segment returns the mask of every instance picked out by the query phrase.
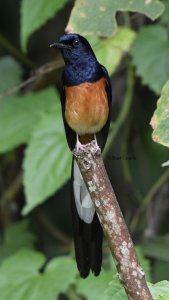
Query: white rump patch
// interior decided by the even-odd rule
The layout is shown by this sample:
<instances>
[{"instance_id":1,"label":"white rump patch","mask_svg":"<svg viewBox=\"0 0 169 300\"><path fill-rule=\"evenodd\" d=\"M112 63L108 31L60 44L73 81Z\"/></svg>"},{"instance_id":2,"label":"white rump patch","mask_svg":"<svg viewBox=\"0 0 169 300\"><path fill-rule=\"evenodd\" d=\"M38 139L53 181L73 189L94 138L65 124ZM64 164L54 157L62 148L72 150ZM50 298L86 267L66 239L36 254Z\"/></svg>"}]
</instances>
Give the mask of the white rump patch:
<instances>
[{"instance_id":1,"label":"white rump patch","mask_svg":"<svg viewBox=\"0 0 169 300\"><path fill-rule=\"evenodd\" d=\"M80 219L81 219L86 223L90 224L92 221L94 216L95 210L95 208L92 201L89 193L84 182L78 166L76 161L74 159L74 164L73 169L74 167L73 174L73 188L76 206Z\"/></svg>"}]
</instances>

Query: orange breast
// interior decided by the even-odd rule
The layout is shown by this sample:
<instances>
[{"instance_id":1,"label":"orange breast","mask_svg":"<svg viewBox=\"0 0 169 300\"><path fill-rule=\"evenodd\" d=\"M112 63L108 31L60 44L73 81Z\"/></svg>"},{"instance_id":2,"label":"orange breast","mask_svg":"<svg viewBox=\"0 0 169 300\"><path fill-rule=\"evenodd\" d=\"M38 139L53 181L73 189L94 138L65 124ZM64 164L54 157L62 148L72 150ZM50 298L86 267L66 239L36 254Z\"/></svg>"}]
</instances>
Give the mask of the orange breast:
<instances>
[{"instance_id":1,"label":"orange breast","mask_svg":"<svg viewBox=\"0 0 169 300\"><path fill-rule=\"evenodd\" d=\"M92 83L82 83L77 86L65 86L66 97L65 114L65 118L70 127L80 135L88 133L96 133L100 131L105 124L107 120L109 111L107 95L105 88L105 78L102 78L96 82Z\"/></svg>"}]
</instances>

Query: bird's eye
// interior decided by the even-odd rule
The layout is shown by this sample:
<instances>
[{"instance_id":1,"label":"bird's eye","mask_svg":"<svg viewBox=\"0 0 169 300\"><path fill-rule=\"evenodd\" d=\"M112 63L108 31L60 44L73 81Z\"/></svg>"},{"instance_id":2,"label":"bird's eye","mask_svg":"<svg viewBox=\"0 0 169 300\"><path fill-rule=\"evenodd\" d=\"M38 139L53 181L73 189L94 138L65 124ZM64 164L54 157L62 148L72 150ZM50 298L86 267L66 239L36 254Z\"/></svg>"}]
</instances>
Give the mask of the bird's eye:
<instances>
[{"instance_id":1,"label":"bird's eye","mask_svg":"<svg viewBox=\"0 0 169 300\"><path fill-rule=\"evenodd\" d=\"M76 38L73 42L74 47L75 46L78 46L80 43L81 42L77 39Z\"/></svg>"}]
</instances>

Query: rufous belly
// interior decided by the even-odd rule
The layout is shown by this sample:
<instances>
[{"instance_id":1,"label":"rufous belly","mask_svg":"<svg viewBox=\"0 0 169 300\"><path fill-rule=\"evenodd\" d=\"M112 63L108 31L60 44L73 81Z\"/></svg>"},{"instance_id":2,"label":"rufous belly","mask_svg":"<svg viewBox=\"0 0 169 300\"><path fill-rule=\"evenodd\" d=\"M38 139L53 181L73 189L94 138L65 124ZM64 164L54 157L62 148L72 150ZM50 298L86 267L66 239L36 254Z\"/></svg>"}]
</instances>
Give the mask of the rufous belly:
<instances>
[{"instance_id":1,"label":"rufous belly","mask_svg":"<svg viewBox=\"0 0 169 300\"><path fill-rule=\"evenodd\" d=\"M80 135L86 134L87 133L94 134L100 131L105 124L108 118L109 109L107 95L105 87L106 83L105 82L105 78L102 78L96 82L92 83L82 83L77 86L66 86L65 89L66 97L65 114L65 118L68 124L74 131Z\"/></svg>"}]
</instances>

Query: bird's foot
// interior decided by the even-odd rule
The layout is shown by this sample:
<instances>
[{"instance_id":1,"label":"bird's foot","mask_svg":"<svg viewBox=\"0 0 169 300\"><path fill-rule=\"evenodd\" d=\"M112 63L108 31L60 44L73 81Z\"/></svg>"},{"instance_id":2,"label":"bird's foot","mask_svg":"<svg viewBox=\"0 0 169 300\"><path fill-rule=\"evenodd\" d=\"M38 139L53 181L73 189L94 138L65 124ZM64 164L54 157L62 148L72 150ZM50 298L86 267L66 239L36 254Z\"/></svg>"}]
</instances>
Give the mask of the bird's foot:
<instances>
[{"instance_id":1,"label":"bird's foot","mask_svg":"<svg viewBox=\"0 0 169 300\"><path fill-rule=\"evenodd\" d=\"M101 150L100 149L100 148L98 144L96 139L95 138L92 142L92 144L95 150L95 153Z\"/></svg>"},{"instance_id":2,"label":"bird's foot","mask_svg":"<svg viewBox=\"0 0 169 300\"><path fill-rule=\"evenodd\" d=\"M77 152L79 152L79 150L83 150L81 151L85 150L86 145L85 144L81 144L79 140L77 140L75 150Z\"/></svg>"}]
</instances>

